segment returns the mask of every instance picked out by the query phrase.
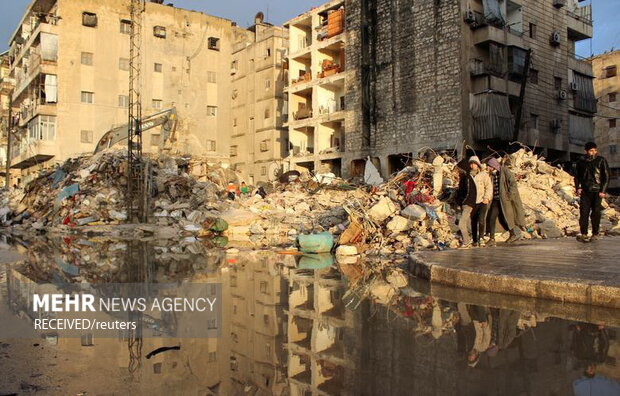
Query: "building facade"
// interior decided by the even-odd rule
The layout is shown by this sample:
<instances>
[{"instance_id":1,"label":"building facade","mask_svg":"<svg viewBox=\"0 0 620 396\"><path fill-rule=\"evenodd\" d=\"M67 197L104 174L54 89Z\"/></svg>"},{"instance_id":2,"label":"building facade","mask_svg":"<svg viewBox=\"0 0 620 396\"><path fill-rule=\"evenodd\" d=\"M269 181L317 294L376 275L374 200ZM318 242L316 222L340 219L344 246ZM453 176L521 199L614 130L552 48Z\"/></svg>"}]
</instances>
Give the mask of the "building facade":
<instances>
[{"instance_id":1,"label":"building facade","mask_svg":"<svg viewBox=\"0 0 620 396\"><path fill-rule=\"evenodd\" d=\"M292 152L289 159L294 167L321 172L327 167L338 175L357 176L362 172L366 157L371 157L385 177L403 167L424 148L460 151L464 143L480 151L506 149L513 140L534 147L552 160L565 161L582 151L582 144L593 136L593 118L596 108L590 64L575 57L575 43L592 37L591 5L580 6L576 0L542 2L531 0L498 1L494 0L429 1L417 0L406 3L393 0L363 1L333 1L289 21L289 136ZM343 12L345 17L332 16L334 12ZM514 126L520 113L519 128Z\"/></svg>"},{"instance_id":2,"label":"building facade","mask_svg":"<svg viewBox=\"0 0 620 396\"><path fill-rule=\"evenodd\" d=\"M260 181L270 181L274 179L276 171L281 168L281 159L286 156L286 145L288 130L283 127L285 120L283 89L285 85L285 55L288 48L288 31L281 27L277 27L263 21L263 13L257 13L255 20L255 24L243 32L239 33L233 49L230 71L232 82L232 113L230 157L231 164L250 185Z\"/></svg>"},{"instance_id":3,"label":"building facade","mask_svg":"<svg viewBox=\"0 0 620 396\"><path fill-rule=\"evenodd\" d=\"M11 115L9 110L10 104L10 95L14 86L13 81L9 75L10 69L8 51L7 52L0 54L0 187L4 186L7 180L6 176L7 172L7 166L8 154L7 150L9 133L9 118Z\"/></svg>"},{"instance_id":4,"label":"building facade","mask_svg":"<svg viewBox=\"0 0 620 396\"><path fill-rule=\"evenodd\" d=\"M620 155L618 152L618 146L620 146L620 78L617 73L620 66L620 52L619 50L597 56L590 59L595 76L594 85L595 93L598 100L598 113L595 119L595 140L599 146L599 153L608 160L612 176L610 187L615 190L620 189Z\"/></svg>"},{"instance_id":5,"label":"building facade","mask_svg":"<svg viewBox=\"0 0 620 396\"><path fill-rule=\"evenodd\" d=\"M110 129L127 123L129 72L129 39L131 30L128 1L114 0L103 2L92 0L35 0L29 7L11 39L9 55L11 66L10 74L15 80L12 102L17 114L18 140L13 146L12 167L21 170L23 181L27 181L41 168L63 161L71 156L92 152L100 137ZM228 20L148 1L142 20L142 99L143 117L174 107L178 113L178 129L169 141L173 151L182 154L205 156L214 160L227 160L229 152L231 113L231 97L230 64L235 32L241 29ZM161 137L155 129L145 134L144 151L154 150L160 143Z\"/></svg>"}]
</instances>

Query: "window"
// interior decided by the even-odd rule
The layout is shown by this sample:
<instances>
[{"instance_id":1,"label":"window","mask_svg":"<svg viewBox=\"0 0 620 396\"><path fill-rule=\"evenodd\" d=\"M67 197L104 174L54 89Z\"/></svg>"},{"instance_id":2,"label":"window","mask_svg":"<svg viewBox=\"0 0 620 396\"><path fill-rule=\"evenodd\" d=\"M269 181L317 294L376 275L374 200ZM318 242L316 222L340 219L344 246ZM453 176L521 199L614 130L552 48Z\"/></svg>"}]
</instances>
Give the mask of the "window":
<instances>
[{"instance_id":1,"label":"window","mask_svg":"<svg viewBox=\"0 0 620 396\"><path fill-rule=\"evenodd\" d=\"M265 90L269 90L271 86L271 81L270 79L266 79L265 82Z\"/></svg>"},{"instance_id":2,"label":"window","mask_svg":"<svg viewBox=\"0 0 620 396\"><path fill-rule=\"evenodd\" d=\"M30 139L39 140L55 140L56 120L56 116L38 116L31 120L27 125L28 129L28 134Z\"/></svg>"},{"instance_id":3,"label":"window","mask_svg":"<svg viewBox=\"0 0 620 396\"><path fill-rule=\"evenodd\" d=\"M211 83L216 83L217 81L217 76L216 72L209 71L208 73L207 71L208 82Z\"/></svg>"},{"instance_id":4,"label":"window","mask_svg":"<svg viewBox=\"0 0 620 396\"><path fill-rule=\"evenodd\" d=\"M237 118L234 118L233 121L233 127L236 127L237 125Z\"/></svg>"},{"instance_id":5,"label":"window","mask_svg":"<svg viewBox=\"0 0 620 396\"><path fill-rule=\"evenodd\" d=\"M616 154L617 152L617 145L613 144L615 145L610 145L609 148L609 153L612 154Z\"/></svg>"},{"instance_id":6,"label":"window","mask_svg":"<svg viewBox=\"0 0 620 396\"><path fill-rule=\"evenodd\" d=\"M150 140L151 146L159 146L161 142L161 135L159 134L152 134Z\"/></svg>"},{"instance_id":7,"label":"window","mask_svg":"<svg viewBox=\"0 0 620 396\"><path fill-rule=\"evenodd\" d=\"M269 57L271 56L271 49L269 48L267 48L266 52L266 56Z\"/></svg>"},{"instance_id":8,"label":"window","mask_svg":"<svg viewBox=\"0 0 620 396\"><path fill-rule=\"evenodd\" d=\"M533 39L536 39L537 30L537 26L535 24L531 23L529 23L529 37Z\"/></svg>"},{"instance_id":9,"label":"window","mask_svg":"<svg viewBox=\"0 0 620 396\"><path fill-rule=\"evenodd\" d=\"M81 91L81 102L90 104L94 103L94 93L92 92L85 91Z\"/></svg>"},{"instance_id":10,"label":"window","mask_svg":"<svg viewBox=\"0 0 620 396\"><path fill-rule=\"evenodd\" d=\"M119 69L124 71L128 71L129 70L130 64L129 59L125 58L119 58Z\"/></svg>"},{"instance_id":11,"label":"window","mask_svg":"<svg viewBox=\"0 0 620 396\"><path fill-rule=\"evenodd\" d=\"M162 64L158 63L154 63L154 72L161 73L162 73L163 69L163 68Z\"/></svg>"},{"instance_id":12,"label":"window","mask_svg":"<svg viewBox=\"0 0 620 396\"><path fill-rule=\"evenodd\" d=\"M93 53L87 52L82 52L81 55L81 64L86 65L93 65Z\"/></svg>"},{"instance_id":13,"label":"window","mask_svg":"<svg viewBox=\"0 0 620 396\"><path fill-rule=\"evenodd\" d=\"M94 13L87 12L83 12L82 15L82 25L85 26L89 27L93 27L93 28L97 26L97 15Z\"/></svg>"},{"instance_id":14,"label":"window","mask_svg":"<svg viewBox=\"0 0 620 396\"><path fill-rule=\"evenodd\" d=\"M216 141L212 140L207 140L206 144L207 150L208 151L216 151Z\"/></svg>"},{"instance_id":15,"label":"window","mask_svg":"<svg viewBox=\"0 0 620 396\"><path fill-rule=\"evenodd\" d=\"M238 70L238 62L237 60L233 60L231 64L231 74L236 74Z\"/></svg>"},{"instance_id":16,"label":"window","mask_svg":"<svg viewBox=\"0 0 620 396\"><path fill-rule=\"evenodd\" d=\"M163 108L163 101L160 99L153 99L152 102L152 108L158 110Z\"/></svg>"},{"instance_id":17,"label":"window","mask_svg":"<svg viewBox=\"0 0 620 396\"><path fill-rule=\"evenodd\" d=\"M269 143L269 139L268 139L260 142L260 151L262 152L266 152L268 151Z\"/></svg>"},{"instance_id":18,"label":"window","mask_svg":"<svg viewBox=\"0 0 620 396\"><path fill-rule=\"evenodd\" d=\"M556 90L561 90L562 88L562 78L558 77L554 77L554 86Z\"/></svg>"},{"instance_id":19,"label":"window","mask_svg":"<svg viewBox=\"0 0 620 396\"><path fill-rule=\"evenodd\" d=\"M93 141L93 131L89 130L81 130L81 140L80 138L81 143L92 143Z\"/></svg>"},{"instance_id":20,"label":"window","mask_svg":"<svg viewBox=\"0 0 620 396\"><path fill-rule=\"evenodd\" d=\"M230 149L230 156L232 157L236 157L238 154L238 146L231 146Z\"/></svg>"},{"instance_id":21,"label":"window","mask_svg":"<svg viewBox=\"0 0 620 396\"><path fill-rule=\"evenodd\" d=\"M261 281L259 285L260 289L260 292L264 294L267 294L267 291L268 285L266 281Z\"/></svg>"},{"instance_id":22,"label":"window","mask_svg":"<svg viewBox=\"0 0 620 396\"><path fill-rule=\"evenodd\" d=\"M529 126L533 129L539 129L539 117L537 114L533 114L533 112L530 116L531 120L531 125Z\"/></svg>"},{"instance_id":23,"label":"window","mask_svg":"<svg viewBox=\"0 0 620 396\"><path fill-rule=\"evenodd\" d=\"M125 34L130 34L131 32L131 21L127 20L120 20L120 33Z\"/></svg>"},{"instance_id":24,"label":"window","mask_svg":"<svg viewBox=\"0 0 620 396\"><path fill-rule=\"evenodd\" d=\"M128 108L129 106L129 96L125 95L119 95L118 100L118 107L124 108Z\"/></svg>"},{"instance_id":25,"label":"window","mask_svg":"<svg viewBox=\"0 0 620 396\"><path fill-rule=\"evenodd\" d=\"M219 51L220 49L220 39L215 37L209 37L208 40L208 47L209 49Z\"/></svg>"},{"instance_id":26,"label":"window","mask_svg":"<svg viewBox=\"0 0 620 396\"><path fill-rule=\"evenodd\" d=\"M617 98L616 100L617 96L616 98L616 94L615 92L613 93L609 93L608 96L608 102L611 103L616 102Z\"/></svg>"},{"instance_id":27,"label":"window","mask_svg":"<svg viewBox=\"0 0 620 396\"><path fill-rule=\"evenodd\" d=\"M610 119L609 122L609 128L616 128L616 119Z\"/></svg>"},{"instance_id":28,"label":"window","mask_svg":"<svg viewBox=\"0 0 620 396\"><path fill-rule=\"evenodd\" d=\"M217 353L215 352L209 352L208 355L208 361L211 362L216 362L217 358Z\"/></svg>"},{"instance_id":29,"label":"window","mask_svg":"<svg viewBox=\"0 0 620 396\"><path fill-rule=\"evenodd\" d=\"M155 37L162 38L166 38L166 28L162 26L154 26L153 30L153 34Z\"/></svg>"},{"instance_id":30,"label":"window","mask_svg":"<svg viewBox=\"0 0 620 396\"><path fill-rule=\"evenodd\" d=\"M217 107L215 106L207 106L207 116L211 117L215 117L217 114Z\"/></svg>"},{"instance_id":31,"label":"window","mask_svg":"<svg viewBox=\"0 0 620 396\"><path fill-rule=\"evenodd\" d=\"M611 66L609 66L604 69L604 78L611 78L616 76L617 74L617 66L615 65Z\"/></svg>"},{"instance_id":32,"label":"window","mask_svg":"<svg viewBox=\"0 0 620 396\"><path fill-rule=\"evenodd\" d=\"M269 108L265 109L264 116L265 120L266 119L270 118L271 112L270 114L270 110Z\"/></svg>"},{"instance_id":33,"label":"window","mask_svg":"<svg viewBox=\"0 0 620 396\"><path fill-rule=\"evenodd\" d=\"M261 174L262 176L266 176L267 175L267 171L266 166L262 166L261 169Z\"/></svg>"},{"instance_id":34,"label":"window","mask_svg":"<svg viewBox=\"0 0 620 396\"><path fill-rule=\"evenodd\" d=\"M269 315L265 314L264 313L263 318L264 324L268 326L269 324Z\"/></svg>"},{"instance_id":35,"label":"window","mask_svg":"<svg viewBox=\"0 0 620 396\"><path fill-rule=\"evenodd\" d=\"M532 69L530 69L530 82L533 84L538 84L538 77L539 75L538 70Z\"/></svg>"}]
</instances>

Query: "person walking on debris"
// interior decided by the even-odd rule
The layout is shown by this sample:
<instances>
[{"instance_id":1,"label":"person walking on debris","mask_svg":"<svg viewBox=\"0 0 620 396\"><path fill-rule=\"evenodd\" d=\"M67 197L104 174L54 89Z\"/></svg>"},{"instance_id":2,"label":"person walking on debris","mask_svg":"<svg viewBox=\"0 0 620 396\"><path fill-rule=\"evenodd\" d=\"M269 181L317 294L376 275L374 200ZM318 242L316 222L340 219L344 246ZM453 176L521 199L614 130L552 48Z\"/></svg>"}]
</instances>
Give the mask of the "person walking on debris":
<instances>
[{"instance_id":1,"label":"person walking on debris","mask_svg":"<svg viewBox=\"0 0 620 396\"><path fill-rule=\"evenodd\" d=\"M505 242L510 243L518 240L521 235L517 233L518 227L525 227L525 216L523 206L514 174L509 170L507 166L502 166L497 158L490 158L487 162L489 172L491 177L493 189L492 199L489 210L489 229L490 239L487 245L492 246L496 245L495 238L496 225L498 221L510 234L509 239Z\"/></svg>"},{"instance_id":2,"label":"person walking on debris","mask_svg":"<svg viewBox=\"0 0 620 396\"><path fill-rule=\"evenodd\" d=\"M609 169L608 164L605 158L598 155L597 145L593 142L588 142L585 146L585 153L587 154L578 160L576 172L575 183L577 194L580 198L580 216L579 220L580 228L580 233L577 237L578 241L586 242L598 239L600 229L600 225L602 205L602 199L606 197L606 193L609 182ZM592 225L592 237L588 240L588 234L589 218L591 219Z\"/></svg>"},{"instance_id":3,"label":"person walking on debris","mask_svg":"<svg viewBox=\"0 0 620 396\"><path fill-rule=\"evenodd\" d=\"M481 162L477 156L471 156L468 162L469 168L465 173L465 177L462 177L459 187L459 196L461 197L462 215L458 225L463 238L463 243L462 248L468 248L472 246L472 237L473 235L473 241L476 246L480 246L480 238L484 233L486 220L487 206L492 197L492 184L489 175L481 169ZM471 237L469 231L470 226L472 230L472 235Z\"/></svg>"},{"instance_id":4,"label":"person walking on debris","mask_svg":"<svg viewBox=\"0 0 620 396\"><path fill-rule=\"evenodd\" d=\"M250 191L249 185L248 187L245 182L242 182L240 189L240 193L242 197L246 198L248 195Z\"/></svg>"},{"instance_id":5,"label":"person walking on debris","mask_svg":"<svg viewBox=\"0 0 620 396\"><path fill-rule=\"evenodd\" d=\"M227 198L230 200L235 200L236 196L238 192L237 186L231 181L228 185L226 189L227 194Z\"/></svg>"}]
</instances>

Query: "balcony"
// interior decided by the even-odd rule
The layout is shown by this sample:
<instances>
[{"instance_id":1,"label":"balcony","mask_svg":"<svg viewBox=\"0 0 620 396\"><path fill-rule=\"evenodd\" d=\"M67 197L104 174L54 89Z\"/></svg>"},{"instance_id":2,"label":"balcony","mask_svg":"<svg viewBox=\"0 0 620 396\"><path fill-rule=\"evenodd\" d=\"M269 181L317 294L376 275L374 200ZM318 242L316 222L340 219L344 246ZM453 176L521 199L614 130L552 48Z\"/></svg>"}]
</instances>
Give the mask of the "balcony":
<instances>
[{"instance_id":1,"label":"balcony","mask_svg":"<svg viewBox=\"0 0 620 396\"><path fill-rule=\"evenodd\" d=\"M472 86L472 93L476 94L490 91L504 93L513 96L520 96L520 84L515 82L491 75L487 75L482 78L477 78L473 81Z\"/></svg>"},{"instance_id":2,"label":"balcony","mask_svg":"<svg viewBox=\"0 0 620 396\"><path fill-rule=\"evenodd\" d=\"M55 141L25 139L19 146L19 155L15 156L11 159L11 169L25 169L36 165L42 162L48 161L54 157L56 149L55 145ZM16 154L15 150L13 153Z\"/></svg>"},{"instance_id":3,"label":"balcony","mask_svg":"<svg viewBox=\"0 0 620 396\"><path fill-rule=\"evenodd\" d=\"M503 29L490 25L486 25L475 30L473 34L473 41L475 45L485 45L492 42L506 46L514 46L525 49L523 37L523 33L515 30Z\"/></svg>"},{"instance_id":4,"label":"balcony","mask_svg":"<svg viewBox=\"0 0 620 396\"><path fill-rule=\"evenodd\" d=\"M0 79L0 94L7 95L13 90L15 82L12 78L5 77L5 78Z\"/></svg>"},{"instance_id":5,"label":"balcony","mask_svg":"<svg viewBox=\"0 0 620 396\"><path fill-rule=\"evenodd\" d=\"M567 10L567 18L568 38L573 41L579 41L592 38L593 36L592 11L591 5L587 5L582 7L578 7L573 10Z\"/></svg>"},{"instance_id":6,"label":"balcony","mask_svg":"<svg viewBox=\"0 0 620 396\"><path fill-rule=\"evenodd\" d=\"M572 56L568 56L568 68L579 73L592 77L594 77L592 66L589 62L583 60L577 59Z\"/></svg>"}]
</instances>

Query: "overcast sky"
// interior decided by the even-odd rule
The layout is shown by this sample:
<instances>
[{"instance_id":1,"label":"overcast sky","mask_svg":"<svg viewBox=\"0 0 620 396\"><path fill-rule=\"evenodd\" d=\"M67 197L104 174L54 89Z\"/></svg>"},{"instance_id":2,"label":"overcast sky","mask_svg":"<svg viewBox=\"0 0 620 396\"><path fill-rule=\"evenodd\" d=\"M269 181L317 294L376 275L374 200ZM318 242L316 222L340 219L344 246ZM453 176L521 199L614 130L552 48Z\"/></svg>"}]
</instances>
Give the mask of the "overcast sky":
<instances>
[{"instance_id":1,"label":"overcast sky","mask_svg":"<svg viewBox=\"0 0 620 396\"><path fill-rule=\"evenodd\" d=\"M178 7L195 10L236 21L241 26L249 26L253 20L254 15L259 11L264 11L267 21L278 25L311 8L327 1L325 0L187 0L166 0L165 2L172 2ZM594 54L598 54L613 48L620 49L620 0L589 0L581 4L593 3L594 39L580 42L577 49L578 54L585 57ZM8 49L8 41L30 0L0 0L1 5L0 22L0 52Z\"/></svg>"}]
</instances>

